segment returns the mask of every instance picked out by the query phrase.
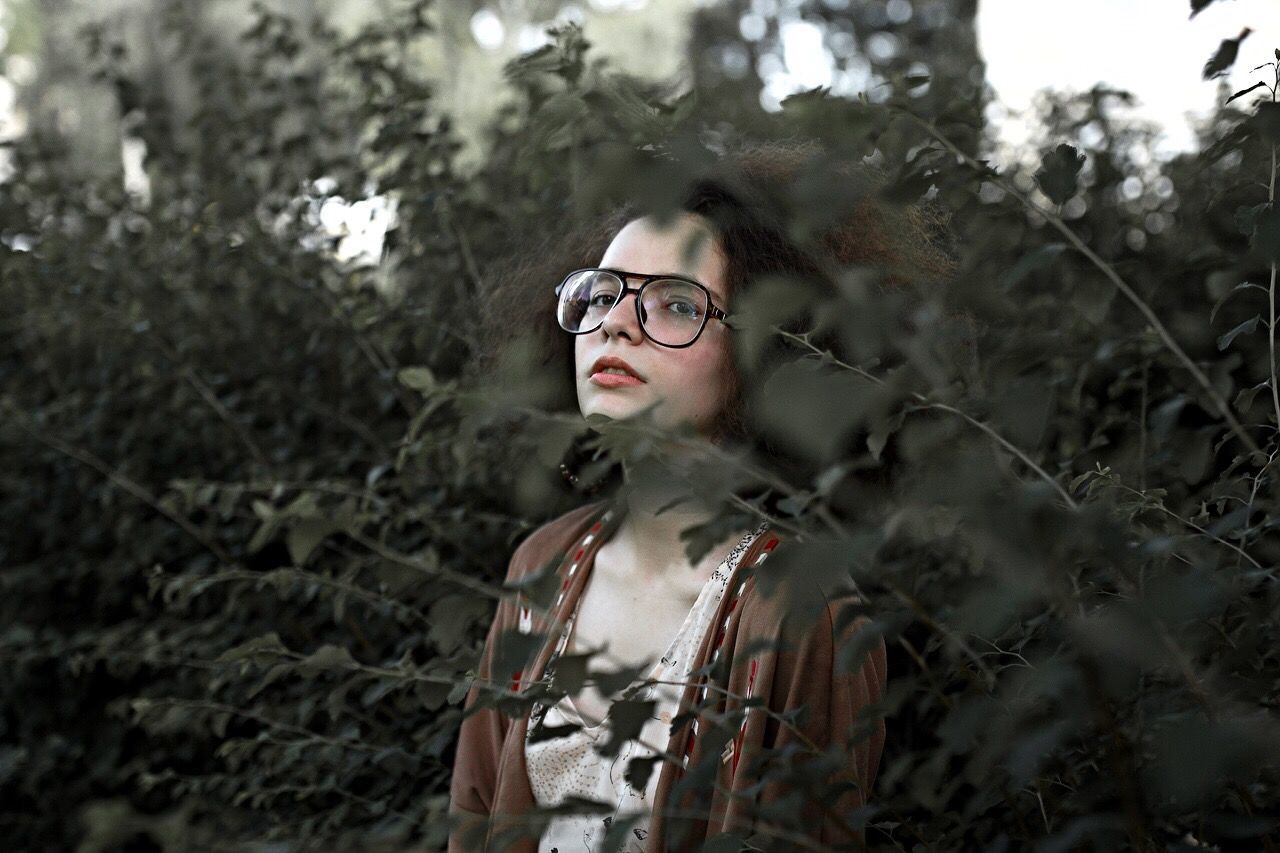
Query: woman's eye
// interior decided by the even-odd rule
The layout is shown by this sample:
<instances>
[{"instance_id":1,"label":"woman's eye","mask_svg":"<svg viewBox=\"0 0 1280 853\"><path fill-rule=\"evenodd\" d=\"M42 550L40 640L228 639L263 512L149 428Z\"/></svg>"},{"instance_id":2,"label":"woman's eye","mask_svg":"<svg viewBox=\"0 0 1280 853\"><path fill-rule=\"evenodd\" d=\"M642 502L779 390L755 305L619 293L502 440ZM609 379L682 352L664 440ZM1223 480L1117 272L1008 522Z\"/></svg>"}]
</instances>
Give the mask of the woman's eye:
<instances>
[{"instance_id":1,"label":"woman's eye","mask_svg":"<svg viewBox=\"0 0 1280 853\"><path fill-rule=\"evenodd\" d=\"M668 307L673 309L676 313L680 313L690 317L696 317L698 313L697 307L691 303L683 301L668 302Z\"/></svg>"},{"instance_id":2,"label":"woman's eye","mask_svg":"<svg viewBox=\"0 0 1280 853\"><path fill-rule=\"evenodd\" d=\"M613 294L605 293L596 293L591 298L589 304L593 306L598 306L612 303L614 296Z\"/></svg>"}]
</instances>

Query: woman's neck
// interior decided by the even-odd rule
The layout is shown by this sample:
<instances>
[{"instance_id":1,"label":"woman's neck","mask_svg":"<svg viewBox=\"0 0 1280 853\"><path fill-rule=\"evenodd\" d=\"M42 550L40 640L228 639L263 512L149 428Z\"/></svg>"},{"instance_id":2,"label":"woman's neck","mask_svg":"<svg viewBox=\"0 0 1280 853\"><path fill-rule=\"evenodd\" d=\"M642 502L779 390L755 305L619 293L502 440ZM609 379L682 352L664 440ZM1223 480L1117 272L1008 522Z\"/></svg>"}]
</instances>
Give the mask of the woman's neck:
<instances>
[{"instance_id":1,"label":"woman's neck","mask_svg":"<svg viewBox=\"0 0 1280 853\"><path fill-rule=\"evenodd\" d=\"M609 543L610 549L619 559L633 567L633 571L644 578L658 578L672 572L693 570L686 551L687 541L679 536L685 529L706 523L716 515L716 508L682 485L679 477L651 459L638 471L624 464L624 482L614 502L622 517ZM703 557L700 564L710 558L719 559L744 533L735 530Z\"/></svg>"}]
</instances>

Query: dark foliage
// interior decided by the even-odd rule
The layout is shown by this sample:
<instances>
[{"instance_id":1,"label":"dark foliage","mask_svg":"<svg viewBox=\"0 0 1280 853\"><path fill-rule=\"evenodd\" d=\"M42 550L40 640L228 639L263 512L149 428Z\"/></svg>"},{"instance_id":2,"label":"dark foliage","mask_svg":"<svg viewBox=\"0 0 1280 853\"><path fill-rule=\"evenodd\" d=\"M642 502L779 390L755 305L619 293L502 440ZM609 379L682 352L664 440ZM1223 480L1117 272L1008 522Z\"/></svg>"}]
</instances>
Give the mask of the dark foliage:
<instances>
[{"instance_id":1,"label":"dark foliage","mask_svg":"<svg viewBox=\"0 0 1280 853\"><path fill-rule=\"evenodd\" d=\"M752 376L745 417L767 444L696 467L689 484L723 500L722 516L689 534L691 553L720 538L718 527L763 513L794 535L785 564L808 585L856 581L890 652L886 750L869 811L849 817L875 848L1275 848L1277 818L1278 615L1276 314L1275 99L1226 103L1205 130L1204 153L1157 164L1141 156L1151 132L1115 123L1110 109L1127 95L1103 89L1049 103L1043 163L1004 170L981 158L981 105L975 96L917 102L920 81L902 78L880 105L815 91L788 98L780 114L751 114L735 101L736 128L717 120L714 90L678 95L595 64L579 28L507 67L515 100L491 127L487 161L470 174L456 168L460 144L427 83L399 59L404 45L432 27L420 2L347 36L259 9L238 53L221 49L186 4L167 4L174 67L200 84L190 115L156 96L108 30L89 34L89 56L148 155L150 204L78 171L66 139L40 130L13 144L15 173L1 188L0 478L0 836L21 849L441 849L459 708L513 548L533 527L581 502L556 469L569 452L599 449L604 462L653 453L644 424L588 430L527 335L494 346L495 296L551 270L594 263L623 202L662 208L663 192L740 140L820 140L824 170L876 156L875 200L926 231L949 219L954 260L887 289L884 257L844 257L822 289L764 284L746 305L741 360L767 345L792 354ZM397 199L399 217L376 267L337 262L314 217L328 197ZM784 182L780 217L797 239L866 186L838 179ZM805 465L778 479L767 445ZM776 814L751 841L765 847L787 819ZM584 666L576 682L628 680ZM771 329L782 316L805 319L809 330Z\"/></svg>"}]
</instances>

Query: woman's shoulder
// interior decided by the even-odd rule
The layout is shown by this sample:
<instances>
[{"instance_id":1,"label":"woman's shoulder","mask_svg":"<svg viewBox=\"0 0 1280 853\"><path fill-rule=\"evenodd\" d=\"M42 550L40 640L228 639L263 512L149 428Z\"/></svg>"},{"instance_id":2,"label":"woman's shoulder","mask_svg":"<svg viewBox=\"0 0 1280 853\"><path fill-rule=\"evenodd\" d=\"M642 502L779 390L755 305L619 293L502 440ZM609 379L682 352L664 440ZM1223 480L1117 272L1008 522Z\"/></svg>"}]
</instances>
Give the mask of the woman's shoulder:
<instances>
[{"instance_id":1,"label":"woman's shoulder","mask_svg":"<svg viewBox=\"0 0 1280 853\"><path fill-rule=\"evenodd\" d=\"M762 538L771 547L753 560L751 581L743 586L740 632L747 637L767 637L782 641L788 645L839 642L874 620L865 610L866 601L844 572L835 569L839 562L820 548L798 546L788 534L770 529Z\"/></svg>"},{"instance_id":2,"label":"woman's shoulder","mask_svg":"<svg viewBox=\"0 0 1280 853\"><path fill-rule=\"evenodd\" d=\"M517 579L530 572L536 571L556 556L562 554L579 538L586 533L593 520L603 513L609 502L606 498L579 506L545 522L528 534L517 546L512 555L508 571L508 581Z\"/></svg>"},{"instance_id":3,"label":"woman's shoulder","mask_svg":"<svg viewBox=\"0 0 1280 853\"><path fill-rule=\"evenodd\" d=\"M789 694L807 695L810 690L825 690L827 684L854 679L879 684L882 691L887 675L885 642L865 597L854 588L842 583L815 583L810 579L792 579L788 583L768 584L751 583L745 588L739 607L741 614L735 645L735 662L741 652L748 668L752 657L763 652L774 658L773 677ZM830 674L830 680L819 677L820 672Z\"/></svg>"}]
</instances>

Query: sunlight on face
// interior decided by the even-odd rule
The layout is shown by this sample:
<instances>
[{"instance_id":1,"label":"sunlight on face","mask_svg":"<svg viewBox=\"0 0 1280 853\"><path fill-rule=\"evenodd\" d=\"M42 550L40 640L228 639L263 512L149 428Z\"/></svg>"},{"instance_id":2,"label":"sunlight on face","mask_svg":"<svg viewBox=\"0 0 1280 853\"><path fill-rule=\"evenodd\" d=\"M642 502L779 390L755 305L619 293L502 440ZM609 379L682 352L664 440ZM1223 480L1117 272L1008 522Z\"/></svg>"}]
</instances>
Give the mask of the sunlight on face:
<instances>
[{"instance_id":1,"label":"sunlight on face","mask_svg":"<svg viewBox=\"0 0 1280 853\"><path fill-rule=\"evenodd\" d=\"M598 330L575 337L575 381L580 409L584 417L596 414L618 419L629 417L657 402L653 415L656 423L669 428L686 421L705 434L724 403L725 388L721 377L732 354L727 329L719 320L709 319L697 341L685 348L664 347L645 337L638 324L634 293L613 307ZM671 273L691 278L710 288L712 303L728 312L726 264L706 221L698 215L685 212L663 228L650 218L635 219L626 225L611 242L597 266L644 274ZM643 381L637 382L591 374L593 365L603 357L621 358ZM691 240L699 240L692 258L683 258ZM633 279L627 286L638 287L641 280Z\"/></svg>"}]
</instances>

